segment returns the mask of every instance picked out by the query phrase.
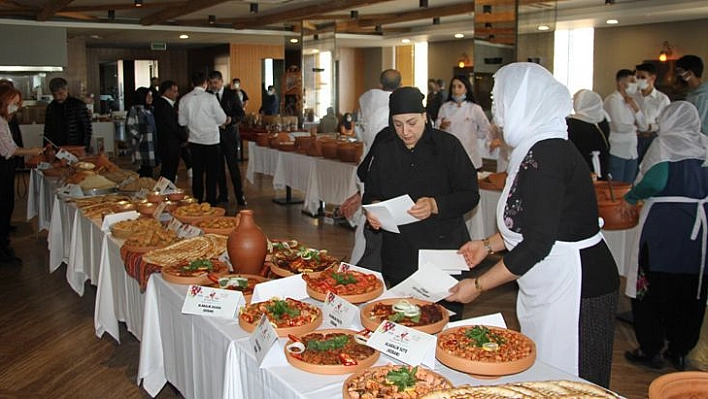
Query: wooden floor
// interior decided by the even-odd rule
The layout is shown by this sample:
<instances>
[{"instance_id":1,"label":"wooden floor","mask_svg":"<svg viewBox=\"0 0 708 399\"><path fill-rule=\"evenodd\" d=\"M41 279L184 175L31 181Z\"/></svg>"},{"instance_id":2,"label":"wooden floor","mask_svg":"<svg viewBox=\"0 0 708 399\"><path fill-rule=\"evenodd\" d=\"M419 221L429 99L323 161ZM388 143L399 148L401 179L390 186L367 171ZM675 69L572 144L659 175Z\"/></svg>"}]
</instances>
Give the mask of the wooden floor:
<instances>
[{"instance_id":1,"label":"wooden floor","mask_svg":"<svg viewBox=\"0 0 708 399\"><path fill-rule=\"evenodd\" d=\"M84 298L73 292L65 280L65 266L49 275L46 233L36 234L33 226L25 221L26 201L25 197L18 199L12 223L20 228L13 235L13 246L24 261L22 266L0 267L0 303L3 309L0 315L0 398L140 398L149 396L136 384L140 343L121 325L121 344L117 343L107 334L100 338L95 337L93 323L95 288L88 284ZM254 209L257 222L269 236L281 238L296 238L315 247L326 248L337 257L348 258L353 242L353 230L323 223L323 219L315 219L301 213L299 206L281 206L270 202L274 195L271 179L263 177L253 185L247 183L245 189L250 208ZM650 381L662 374L628 364L622 354L636 345L631 325L617 321L611 388L628 398L645 398ZM510 327L519 328L515 316L516 285L511 284L486 294L465 308L465 317L501 311ZM169 385L159 394L159 398L180 397L179 393ZM185 172L181 171L178 186L187 186ZM628 300L621 298L620 311L629 310ZM26 193L20 181L20 196ZM235 206L231 203L229 213L235 212Z\"/></svg>"}]
</instances>

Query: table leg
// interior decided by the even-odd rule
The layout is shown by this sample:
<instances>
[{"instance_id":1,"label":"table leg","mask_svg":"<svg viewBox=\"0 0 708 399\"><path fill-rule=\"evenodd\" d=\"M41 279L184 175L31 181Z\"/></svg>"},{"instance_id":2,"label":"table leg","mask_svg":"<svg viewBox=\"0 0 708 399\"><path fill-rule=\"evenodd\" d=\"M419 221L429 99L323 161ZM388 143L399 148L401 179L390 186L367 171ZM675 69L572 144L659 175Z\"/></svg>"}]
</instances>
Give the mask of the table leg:
<instances>
[{"instance_id":1,"label":"table leg","mask_svg":"<svg viewBox=\"0 0 708 399\"><path fill-rule=\"evenodd\" d=\"M286 194L285 198L276 198L272 199L273 202L278 204L281 205L286 205L301 204L305 201L304 200L299 198L294 198L292 195L292 190L290 186L286 186Z\"/></svg>"}]
</instances>

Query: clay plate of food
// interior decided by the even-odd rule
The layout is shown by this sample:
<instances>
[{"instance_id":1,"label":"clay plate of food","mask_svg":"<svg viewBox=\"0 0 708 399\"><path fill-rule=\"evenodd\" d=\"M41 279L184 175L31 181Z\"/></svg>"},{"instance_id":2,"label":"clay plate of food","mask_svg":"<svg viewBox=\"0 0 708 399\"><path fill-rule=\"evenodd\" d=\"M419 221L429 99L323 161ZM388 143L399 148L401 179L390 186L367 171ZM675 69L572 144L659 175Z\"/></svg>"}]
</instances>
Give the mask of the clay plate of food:
<instances>
[{"instance_id":1,"label":"clay plate of food","mask_svg":"<svg viewBox=\"0 0 708 399\"><path fill-rule=\"evenodd\" d=\"M172 212L172 216L179 220L181 222L191 224L195 224L200 221L214 218L224 216L226 212L225 208L216 207L212 207L207 203L197 204L196 203L178 207Z\"/></svg>"},{"instance_id":2,"label":"clay plate of food","mask_svg":"<svg viewBox=\"0 0 708 399\"><path fill-rule=\"evenodd\" d=\"M200 221L196 223L196 226L203 230L206 233L218 234L223 235L229 235L239 225L240 217L238 216L232 217L222 216Z\"/></svg>"},{"instance_id":3,"label":"clay plate of food","mask_svg":"<svg viewBox=\"0 0 708 399\"><path fill-rule=\"evenodd\" d=\"M308 273L315 275L319 275L322 271L338 266L340 264L340 260L328 254L326 250L318 250L301 246L297 248L284 251L280 251L274 252L271 256L270 268L273 273L281 277L285 277L297 274Z\"/></svg>"},{"instance_id":4,"label":"clay plate of food","mask_svg":"<svg viewBox=\"0 0 708 399\"><path fill-rule=\"evenodd\" d=\"M241 328L250 333L254 330L263 314L265 314L274 327L279 337L286 337L290 334L297 336L317 329L322 324L322 311L317 307L307 303L289 298L281 299L274 298L263 302L252 304L242 307L239 313L239 324Z\"/></svg>"},{"instance_id":5,"label":"clay plate of food","mask_svg":"<svg viewBox=\"0 0 708 399\"><path fill-rule=\"evenodd\" d=\"M126 240L123 246L127 251L139 253L146 253L161 248L165 247L180 240L174 231L162 229L161 227L152 229L147 227L150 224L145 224L146 228L143 230L132 234L131 237Z\"/></svg>"},{"instance_id":6,"label":"clay plate of food","mask_svg":"<svg viewBox=\"0 0 708 399\"><path fill-rule=\"evenodd\" d=\"M174 265L163 267L162 272L163 277L166 281L177 284L192 285L208 285L212 283L210 276L216 276L228 273L229 269L226 263L213 259L197 259L197 260L182 262Z\"/></svg>"},{"instance_id":7,"label":"clay plate of food","mask_svg":"<svg viewBox=\"0 0 708 399\"><path fill-rule=\"evenodd\" d=\"M331 268L322 272L317 277L310 274L302 274L302 277L305 281L307 285L307 292L310 297L320 301L324 301L328 292L332 292L340 296L353 304L363 303L376 298L382 294L384 289L384 283L372 274L367 274L352 270L341 272L336 271Z\"/></svg>"},{"instance_id":8,"label":"clay plate of food","mask_svg":"<svg viewBox=\"0 0 708 399\"><path fill-rule=\"evenodd\" d=\"M437 373L420 367L412 367L405 365L389 365L368 368L349 377L343 384L342 393L344 399L355 399L364 397L392 399L397 398L415 398L437 390L452 388L452 383L444 377Z\"/></svg>"},{"instance_id":9,"label":"clay plate of food","mask_svg":"<svg viewBox=\"0 0 708 399\"><path fill-rule=\"evenodd\" d=\"M360 312L360 319L363 326L369 330L375 331L382 322L387 320L416 329L429 334L435 334L441 331L446 326L449 321L449 314L447 310L440 305L431 302L410 298L391 298L372 302L364 306Z\"/></svg>"},{"instance_id":10,"label":"clay plate of food","mask_svg":"<svg viewBox=\"0 0 708 399\"><path fill-rule=\"evenodd\" d=\"M516 331L495 327L475 325L458 327L446 330L437 335L436 356L440 362L453 369L474 375L495 377L514 374L524 371L534 364L536 356L536 349L535 344L531 339Z\"/></svg>"},{"instance_id":11,"label":"clay plate of food","mask_svg":"<svg viewBox=\"0 0 708 399\"><path fill-rule=\"evenodd\" d=\"M677 372L664 375L657 378L650 384L648 392L648 399L701 399L708 398L708 373L700 371L688 371L686 372Z\"/></svg>"},{"instance_id":12,"label":"clay plate of food","mask_svg":"<svg viewBox=\"0 0 708 399\"><path fill-rule=\"evenodd\" d=\"M270 280L259 275L245 274L236 274L214 275L210 274L209 277L212 283L210 286L216 288L239 291L242 292L247 303L250 303L255 285Z\"/></svg>"},{"instance_id":13,"label":"clay plate of food","mask_svg":"<svg viewBox=\"0 0 708 399\"><path fill-rule=\"evenodd\" d=\"M330 375L348 374L358 372L374 365L379 358L379 352L367 346L356 342L355 338L356 332L352 330L340 329L329 329L325 330L319 330L297 336L290 336L284 350L288 362L297 368L310 373Z\"/></svg>"}]
</instances>

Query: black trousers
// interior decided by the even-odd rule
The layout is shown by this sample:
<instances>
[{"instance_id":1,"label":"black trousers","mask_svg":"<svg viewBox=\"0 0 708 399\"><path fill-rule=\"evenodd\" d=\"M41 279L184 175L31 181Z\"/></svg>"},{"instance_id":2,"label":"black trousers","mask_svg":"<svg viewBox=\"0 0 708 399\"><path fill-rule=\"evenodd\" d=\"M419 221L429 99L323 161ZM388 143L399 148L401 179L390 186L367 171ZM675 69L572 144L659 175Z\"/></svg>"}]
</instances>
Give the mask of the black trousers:
<instances>
[{"instance_id":1,"label":"black trousers","mask_svg":"<svg viewBox=\"0 0 708 399\"><path fill-rule=\"evenodd\" d=\"M641 299L632 299L632 311L634 319L634 331L642 352L650 356L659 354L668 340L668 349L672 354L684 356L696 345L699 339L706 306L706 294L708 287L708 279L704 279L699 299L697 293L699 279L697 274L676 274L660 272L645 271L649 284L646 293Z\"/></svg>"},{"instance_id":2,"label":"black trousers","mask_svg":"<svg viewBox=\"0 0 708 399\"><path fill-rule=\"evenodd\" d=\"M180 151L180 155L185 164L187 170L192 168L192 157L190 147L188 143L186 145L182 146L181 147Z\"/></svg>"},{"instance_id":3,"label":"black trousers","mask_svg":"<svg viewBox=\"0 0 708 399\"><path fill-rule=\"evenodd\" d=\"M243 195L243 191L240 170L238 162L238 156L239 134L237 125L233 125L225 129L220 129L220 143L222 155L220 160L218 186L219 190L219 200L225 203L228 199L228 187L226 179L225 166L227 166L231 179L236 197L240 199Z\"/></svg>"},{"instance_id":4,"label":"black trousers","mask_svg":"<svg viewBox=\"0 0 708 399\"><path fill-rule=\"evenodd\" d=\"M190 143L190 147L192 156L192 168L193 172L192 183L192 196L201 202L205 201L204 194L204 183L205 179L204 175L206 174L206 202L213 205L217 204L217 200L216 191L219 174L220 159L222 158L220 144L208 145Z\"/></svg>"},{"instance_id":5,"label":"black trousers","mask_svg":"<svg viewBox=\"0 0 708 399\"><path fill-rule=\"evenodd\" d=\"M14 189L16 162L15 157L8 160L0 156L0 248L6 247L10 244L9 235L9 228L14 207L15 194Z\"/></svg>"},{"instance_id":6,"label":"black trousers","mask_svg":"<svg viewBox=\"0 0 708 399\"><path fill-rule=\"evenodd\" d=\"M579 376L608 389L610 382L615 326L615 322L618 292L614 292L590 298L581 298L579 325Z\"/></svg>"},{"instance_id":7,"label":"black trousers","mask_svg":"<svg viewBox=\"0 0 708 399\"><path fill-rule=\"evenodd\" d=\"M165 149L161 154L162 161L161 165L160 176L164 177L174 183L177 173L180 157L181 149L178 145L171 148ZM190 161L191 164L191 158Z\"/></svg>"}]
</instances>

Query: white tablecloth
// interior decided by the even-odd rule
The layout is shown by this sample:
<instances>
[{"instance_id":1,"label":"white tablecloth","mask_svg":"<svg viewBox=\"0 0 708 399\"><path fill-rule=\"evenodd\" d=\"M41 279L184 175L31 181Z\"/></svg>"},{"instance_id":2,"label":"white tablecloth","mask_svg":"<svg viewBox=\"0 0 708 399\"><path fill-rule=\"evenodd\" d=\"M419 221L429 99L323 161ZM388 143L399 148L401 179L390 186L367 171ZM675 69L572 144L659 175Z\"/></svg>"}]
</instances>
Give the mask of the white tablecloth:
<instances>
[{"instance_id":1,"label":"white tablecloth","mask_svg":"<svg viewBox=\"0 0 708 399\"><path fill-rule=\"evenodd\" d=\"M497 204L501 195L501 191L488 190L484 189L479 189L480 199L478 206L465 216L466 223L472 240L479 240L490 236L497 232L496 219L496 210Z\"/></svg>"},{"instance_id":2,"label":"white tablecloth","mask_svg":"<svg viewBox=\"0 0 708 399\"><path fill-rule=\"evenodd\" d=\"M293 152L278 151L278 159L275 173L273 177L273 187L277 190L283 190L288 186L306 194L311 193L310 187L314 179L317 158ZM310 199L306 197L303 206L303 210L315 216L319 208L319 199L310 195Z\"/></svg>"},{"instance_id":3,"label":"white tablecloth","mask_svg":"<svg viewBox=\"0 0 708 399\"><path fill-rule=\"evenodd\" d=\"M312 398L342 398L341 387L347 375L335 376L313 375L288 366L260 369L248 341L248 335L238 325L237 321L181 314L181 309L188 287L165 282L158 273L150 278L146 292L144 327L141 348L138 381L154 397L169 380L185 397L192 398ZM457 385L467 384L484 385L522 381L553 379L566 379L577 380L580 379L540 362L536 362L529 370L516 375L495 380L478 380L438 364L435 369ZM382 354L378 364L387 364L393 361Z\"/></svg>"},{"instance_id":4,"label":"white tablecloth","mask_svg":"<svg viewBox=\"0 0 708 399\"><path fill-rule=\"evenodd\" d=\"M29 221L36 216L38 217L38 231L49 229L52 213L52 206L54 199L54 191L58 186L58 178L49 178L44 176L38 170L33 168L30 172L28 194L26 219Z\"/></svg>"},{"instance_id":5,"label":"white tablecloth","mask_svg":"<svg viewBox=\"0 0 708 399\"><path fill-rule=\"evenodd\" d=\"M101 337L105 332L109 333L116 341L120 343L119 322L125 322L128 331L140 340L142 336L143 315L145 304L145 295L140 290L139 283L126 273L120 254L120 247L123 241L114 238L109 234L104 234L102 241L94 317L95 331L97 336Z\"/></svg>"},{"instance_id":6,"label":"white tablecloth","mask_svg":"<svg viewBox=\"0 0 708 399\"><path fill-rule=\"evenodd\" d=\"M269 147L264 147L258 146L255 142L249 141L248 144L248 152L249 156L248 160L246 176L247 180L252 184L254 184L255 178L255 173L263 174L271 176L275 175L278 159L278 155L280 151Z\"/></svg>"},{"instance_id":7,"label":"white tablecloth","mask_svg":"<svg viewBox=\"0 0 708 399\"><path fill-rule=\"evenodd\" d=\"M352 163L347 163L321 158L316 158L313 180L310 185L310 189L307 194L306 201L323 201L323 202L337 205L341 204L347 199L358 192L358 178L356 174L357 169L357 165Z\"/></svg>"}]
</instances>

